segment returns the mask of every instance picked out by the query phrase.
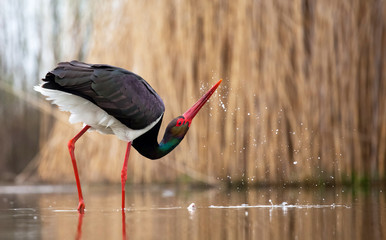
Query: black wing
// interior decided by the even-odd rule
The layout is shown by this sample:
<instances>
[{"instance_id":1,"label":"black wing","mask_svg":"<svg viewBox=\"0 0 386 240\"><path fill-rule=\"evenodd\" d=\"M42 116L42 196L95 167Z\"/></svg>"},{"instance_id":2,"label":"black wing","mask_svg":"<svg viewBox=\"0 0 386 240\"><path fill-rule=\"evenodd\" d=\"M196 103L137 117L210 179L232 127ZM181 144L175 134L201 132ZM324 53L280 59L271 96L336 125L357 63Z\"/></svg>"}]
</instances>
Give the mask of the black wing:
<instances>
[{"instance_id":1,"label":"black wing","mask_svg":"<svg viewBox=\"0 0 386 240\"><path fill-rule=\"evenodd\" d=\"M43 88L59 90L80 96L92 102L101 108L131 129L140 129L144 128L157 119L164 113L165 108L162 100L152 87L141 77L124 69L112 66L99 64L88 64L76 61L58 63L57 67L46 75L44 80Z\"/></svg>"}]
</instances>

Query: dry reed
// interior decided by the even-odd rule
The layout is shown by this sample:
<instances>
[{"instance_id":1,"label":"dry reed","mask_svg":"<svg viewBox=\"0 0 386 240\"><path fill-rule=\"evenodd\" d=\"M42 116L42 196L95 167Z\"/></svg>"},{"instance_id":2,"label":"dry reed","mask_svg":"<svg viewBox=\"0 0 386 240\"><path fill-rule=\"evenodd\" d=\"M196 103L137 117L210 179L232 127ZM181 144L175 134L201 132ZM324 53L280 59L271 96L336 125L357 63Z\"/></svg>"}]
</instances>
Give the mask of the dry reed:
<instances>
[{"instance_id":1,"label":"dry reed","mask_svg":"<svg viewBox=\"0 0 386 240\"><path fill-rule=\"evenodd\" d=\"M216 1L122 1L113 6L110 2L101 1L93 4L94 26L90 40L90 49L85 61L93 63L106 63L130 69L145 78L164 99L166 111L160 134L170 119L181 114L199 98L203 91L220 78L225 80L214 97L195 119L184 141L169 155L159 161L149 161L133 151L130 157L128 175L129 181L134 183L183 181L187 178L205 182L244 182L252 184L302 183L307 182L341 183L357 179L384 179L386 171L386 136L385 35L385 5L383 1L346 0L342 1ZM78 144L76 152L82 181L118 181L126 144L110 136L87 134ZM42 139L47 147L42 149L39 173L42 179L52 181L73 180L71 164L65 143L82 127L57 122L48 139Z\"/></svg>"}]
</instances>

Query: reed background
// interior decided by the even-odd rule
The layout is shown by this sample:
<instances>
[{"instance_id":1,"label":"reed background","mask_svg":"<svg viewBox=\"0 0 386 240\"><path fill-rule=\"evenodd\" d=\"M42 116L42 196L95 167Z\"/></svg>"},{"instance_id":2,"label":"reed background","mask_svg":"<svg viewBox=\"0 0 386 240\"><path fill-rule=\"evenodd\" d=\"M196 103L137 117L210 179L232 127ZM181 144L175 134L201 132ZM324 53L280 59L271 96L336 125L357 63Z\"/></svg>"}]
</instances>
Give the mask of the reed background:
<instances>
[{"instance_id":1,"label":"reed background","mask_svg":"<svg viewBox=\"0 0 386 240\"><path fill-rule=\"evenodd\" d=\"M328 1L244 1L80 1L70 1L66 6L66 18L58 23L52 42L53 49L52 66L44 70L34 83L53 67L56 62L77 59L92 63L105 63L122 67L136 72L149 82L164 100L166 107L165 117L160 132L161 136L168 121L184 112L213 84L220 78L224 80L217 92L195 119L184 141L170 154L158 161L149 161L132 149L129 162L128 181L135 183L162 182L189 182L251 184L325 184L354 183L371 180L384 180L386 172L386 141L385 24L386 5L383 0L365 1L356 0ZM74 181L73 172L66 143L81 129L81 125L71 125L67 123L68 114L60 112L42 100L38 104L40 121L39 134L40 150L25 170L18 176L37 176L39 180L53 182ZM88 133L77 142L76 154L82 182L118 182L126 144L112 136ZM61 19L60 8L54 4L53 19ZM46 61L42 53L39 61Z\"/></svg>"}]
</instances>

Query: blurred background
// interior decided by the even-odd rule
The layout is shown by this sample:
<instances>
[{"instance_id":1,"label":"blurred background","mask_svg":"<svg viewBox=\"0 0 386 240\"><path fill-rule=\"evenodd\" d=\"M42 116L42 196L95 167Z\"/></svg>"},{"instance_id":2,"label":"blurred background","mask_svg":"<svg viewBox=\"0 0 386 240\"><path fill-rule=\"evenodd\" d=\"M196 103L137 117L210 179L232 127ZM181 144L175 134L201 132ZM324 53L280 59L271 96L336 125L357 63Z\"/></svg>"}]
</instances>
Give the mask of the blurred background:
<instances>
[{"instance_id":1,"label":"blurred background","mask_svg":"<svg viewBox=\"0 0 386 240\"><path fill-rule=\"evenodd\" d=\"M83 127L68 123L68 113L61 112L32 89L58 62L74 60L115 65L132 71L145 78L164 100L166 110L160 136L170 120L184 112L212 85L221 78L225 79L215 94L193 122L191 128L184 141L170 154L158 161L149 161L133 150L129 160L128 181L132 183L191 183L243 185L311 185L356 184L384 181L386 173L386 30L386 4L381 0L363 1L359 0L323 1L302 0L288 1L221 1L139 1L16 0L0 2L0 159L0 182L38 182L61 183L75 181L66 143ZM82 182L120 182L120 174L126 143L111 136L88 133L77 142L76 156Z\"/></svg>"}]
</instances>

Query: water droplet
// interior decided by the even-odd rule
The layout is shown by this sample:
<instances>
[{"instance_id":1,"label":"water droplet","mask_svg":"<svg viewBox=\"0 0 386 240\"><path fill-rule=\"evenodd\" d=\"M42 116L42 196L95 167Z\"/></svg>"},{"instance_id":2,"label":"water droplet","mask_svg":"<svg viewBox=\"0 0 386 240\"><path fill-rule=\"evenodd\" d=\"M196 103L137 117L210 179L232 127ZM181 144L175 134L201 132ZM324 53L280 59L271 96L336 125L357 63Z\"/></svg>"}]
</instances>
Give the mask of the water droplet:
<instances>
[{"instance_id":1,"label":"water droplet","mask_svg":"<svg viewBox=\"0 0 386 240\"><path fill-rule=\"evenodd\" d=\"M191 203L187 208L189 212L192 212L196 210L196 206L195 203Z\"/></svg>"}]
</instances>

